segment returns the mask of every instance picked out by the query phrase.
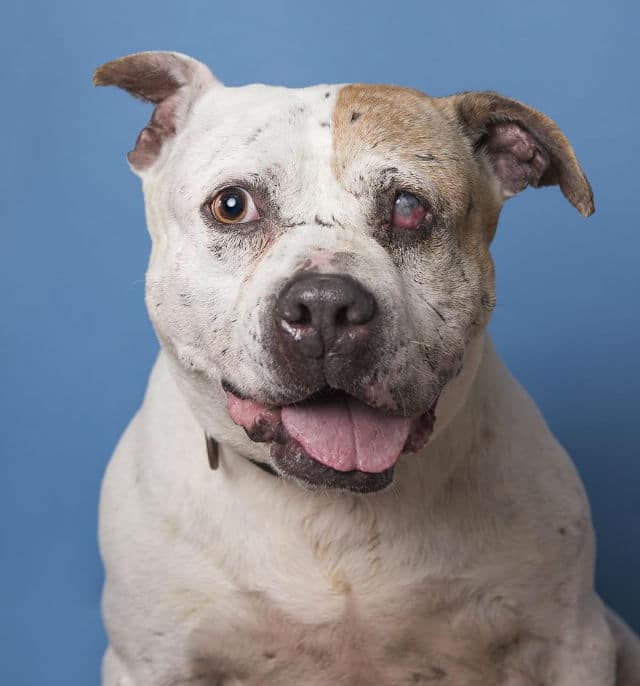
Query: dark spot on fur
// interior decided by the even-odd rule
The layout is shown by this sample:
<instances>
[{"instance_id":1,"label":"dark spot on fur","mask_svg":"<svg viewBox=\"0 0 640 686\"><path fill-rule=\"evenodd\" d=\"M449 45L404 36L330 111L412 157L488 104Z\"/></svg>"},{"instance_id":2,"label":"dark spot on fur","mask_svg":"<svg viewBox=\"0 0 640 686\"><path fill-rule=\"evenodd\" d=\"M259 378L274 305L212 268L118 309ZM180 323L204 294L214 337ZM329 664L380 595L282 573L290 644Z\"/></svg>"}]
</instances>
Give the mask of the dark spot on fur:
<instances>
[{"instance_id":1,"label":"dark spot on fur","mask_svg":"<svg viewBox=\"0 0 640 686\"><path fill-rule=\"evenodd\" d=\"M304 225L307 222L303 221L294 221L293 219L290 219L282 221L280 225L284 228L291 228Z\"/></svg>"},{"instance_id":2,"label":"dark spot on fur","mask_svg":"<svg viewBox=\"0 0 640 686\"><path fill-rule=\"evenodd\" d=\"M225 682L225 675L214 673L208 671L194 674L191 676L171 682L169 686L178 686L190 684L194 684L199 681L206 679L208 684L215 684L216 686Z\"/></svg>"},{"instance_id":3,"label":"dark spot on fur","mask_svg":"<svg viewBox=\"0 0 640 686\"><path fill-rule=\"evenodd\" d=\"M427 672L413 672L411 675L410 683L415 684L423 684L429 682L443 680L447 675L446 671L436 666L430 666Z\"/></svg>"},{"instance_id":4,"label":"dark spot on fur","mask_svg":"<svg viewBox=\"0 0 640 686\"><path fill-rule=\"evenodd\" d=\"M328 91L326 92L325 92L324 96L325 98L329 98L330 96L330 92Z\"/></svg>"},{"instance_id":5,"label":"dark spot on fur","mask_svg":"<svg viewBox=\"0 0 640 686\"><path fill-rule=\"evenodd\" d=\"M362 113L361 112L353 111L351 117L351 121L352 123L358 120L362 115Z\"/></svg>"},{"instance_id":6,"label":"dark spot on fur","mask_svg":"<svg viewBox=\"0 0 640 686\"><path fill-rule=\"evenodd\" d=\"M320 126L325 128L329 128L330 127L330 123L326 121L322 121L321 123L320 121Z\"/></svg>"},{"instance_id":7,"label":"dark spot on fur","mask_svg":"<svg viewBox=\"0 0 640 686\"><path fill-rule=\"evenodd\" d=\"M495 308L496 300L495 296L487 294L484 294L481 298L481 303L483 308L487 311L491 311Z\"/></svg>"},{"instance_id":8,"label":"dark spot on fur","mask_svg":"<svg viewBox=\"0 0 640 686\"><path fill-rule=\"evenodd\" d=\"M435 161L436 159L435 155L429 154L415 154L415 157L420 160L427 161Z\"/></svg>"},{"instance_id":9,"label":"dark spot on fur","mask_svg":"<svg viewBox=\"0 0 640 686\"><path fill-rule=\"evenodd\" d=\"M565 527L559 527L557 530L558 533L563 536L567 534L567 531Z\"/></svg>"},{"instance_id":10,"label":"dark spot on fur","mask_svg":"<svg viewBox=\"0 0 640 686\"><path fill-rule=\"evenodd\" d=\"M516 634L511 637L497 642L492 645L491 650L493 656L495 660L502 661L506 655L519 646L521 642L521 635Z\"/></svg>"},{"instance_id":11,"label":"dark spot on fur","mask_svg":"<svg viewBox=\"0 0 640 686\"><path fill-rule=\"evenodd\" d=\"M255 129L250 136L248 136L245 142L246 144L250 144L256 141L259 136L262 133L263 129L261 126Z\"/></svg>"},{"instance_id":12,"label":"dark spot on fur","mask_svg":"<svg viewBox=\"0 0 640 686\"><path fill-rule=\"evenodd\" d=\"M336 215L332 215L332 221L338 226L343 229L345 229L345 226L334 216Z\"/></svg>"},{"instance_id":13,"label":"dark spot on fur","mask_svg":"<svg viewBox=\"0 0 640 686\"><path fill-rule=\"evenodd\" d=\"M347 271L357 264L358 258L356 254L352 252L341 251L333 254L331 258L331 265L336 268Z\"/></svg>"},{"instance_id":14,"label":"dark spot on fur","mask_svg":"<svg viewBox=\"0 0 640 686\"><path fill-rule=\"evenodd\" d=\"M323 221L317 214L314 219L314 220L316 224L325 227L329 227L333 225L329 222Z\"/></svg>"},{"instance_id":15,"label":"dark spot on fur","mask_svg":"<svg viewBox=\"0 0 640 686\"><path fill-rule=\"evenodd\" d=\"M227 354L228 350L229 349L225 348L221 350L221 356L225 356Z\"/></svg>"},{"instance_id":16,"label":"dark spot on fur","mask_svg":"<svg viewBox=\"0 0 640 686\"><path fill-rule=\"evenodd\" d=\"M428 302L429 307L436 313L441 320L441 321L446 323L446 319L445 318L442 314L432 303Z\"/></svg>"},{"instance_id":17,"label":"dark spot on fur","mask_svg":"<svg viewBox=\"0 0 640 686\"><path fill-rule=\"evenodd\" d=\"M263 656L267 659L273 659L276 657L276 653L271 651L265 651L263 654Z\"/></svg>"}]
</instances>

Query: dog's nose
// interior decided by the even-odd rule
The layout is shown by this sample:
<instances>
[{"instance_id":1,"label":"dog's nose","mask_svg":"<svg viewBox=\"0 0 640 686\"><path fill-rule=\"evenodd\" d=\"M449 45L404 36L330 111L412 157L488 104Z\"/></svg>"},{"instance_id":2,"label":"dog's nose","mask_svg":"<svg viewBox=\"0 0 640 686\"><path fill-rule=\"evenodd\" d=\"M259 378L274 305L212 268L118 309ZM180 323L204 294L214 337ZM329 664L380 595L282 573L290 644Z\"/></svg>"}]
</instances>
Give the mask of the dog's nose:
<instances>
[{"instance_id":1,"label":"dog's nose","mask_svg":"<svg viewBox=\"0 0 640 686\"><path fill-rule=\"evenodd\" d=\"M281 335L291 344L295 344L295 351L305 357L318 359L330 351L339 354L352 354L366 341L370 334L377 310L374 296L354 279L346 275L334 274L306 274L296 278L284 288L277 299L276 310Z\"/></svg>"}]
</instances>

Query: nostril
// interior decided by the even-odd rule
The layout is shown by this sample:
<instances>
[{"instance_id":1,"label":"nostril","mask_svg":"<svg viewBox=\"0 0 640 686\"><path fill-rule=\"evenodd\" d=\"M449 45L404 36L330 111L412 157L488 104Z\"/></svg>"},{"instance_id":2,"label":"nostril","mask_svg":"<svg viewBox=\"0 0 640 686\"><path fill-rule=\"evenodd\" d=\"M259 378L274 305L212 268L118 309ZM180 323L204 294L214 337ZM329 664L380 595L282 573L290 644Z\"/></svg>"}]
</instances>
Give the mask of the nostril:
<instances>
[{"instance_id":1,"label":"nostril","mask_svg":"<svg viewBox=\"0 0 640 686\"><path fill-rule=\"evenodd\" d=\"M375 312L375 303L372 296L363 293L363 297L359 298L358 300L348 307L344 308L345 312L344 317L345 319L343 323L353 325L360 325L368 323L373 319Z\"/></svg>"},{"instance_id":2,"label":"nostril","mask_svg":"<svg viewBox=\"0 0 640 686\"><path fill-rule=\"evenodd\" d=\"M288 324L303 326L310 325L312 321L312 315L310 310L304 303L295 303L284 309L282 313L282 317Z\"/></svg>"},{"instance_id":3,"label":"nostril","mask_svg":"<svg viewBox=\"0 0 640 686\"><path fill-rule=\"evenodd\" d=\"M308 306L304 304L300 304L299 309L299 315L294 323L301 325L310 325L312 322L312 315L311 311Z\"/></svg>"},{"instance_id":4,"label":"nostril","mask_svg":"<svg viewBox=\"0 0 640 686\"><path fill-rule=\"evenodd\" d=\"M375 305L372 298L364 298L338 308L335 312L334 321L337 328L347 328L351 326L363 325L372 320L375 313Z\"/></svg>"},{"instance_id":5,"label":"nostril","mask_svg":"<svg viewBox=\"0 0 640 686\"><path fill-rule=\"evenodd\" d=\"M335 324L339 327L348 325L354 323L351 319L350 310L352 309L348 306L345 306L338 309L335 315Z\"/></svg>"}]
</instances>

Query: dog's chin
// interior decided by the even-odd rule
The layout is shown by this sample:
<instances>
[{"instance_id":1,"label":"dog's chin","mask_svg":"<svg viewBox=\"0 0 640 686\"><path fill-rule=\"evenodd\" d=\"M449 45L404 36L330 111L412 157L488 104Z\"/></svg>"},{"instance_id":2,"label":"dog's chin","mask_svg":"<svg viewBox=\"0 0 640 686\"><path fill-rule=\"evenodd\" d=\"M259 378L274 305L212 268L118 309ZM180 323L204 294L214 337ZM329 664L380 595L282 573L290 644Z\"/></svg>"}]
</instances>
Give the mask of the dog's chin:
<instances>
[{"instance_id":1,"label":"dog's chin","mask_svg":"<svg viewBox=\"0 0 640 686\"><path fill-rule=\"evenodd\" d=\"M229 413L233 421L244 429L250 439L256 442L270 443L271 467L281 476L292 480L309 489L331 489L362 493L370 493L383 490L393 483L395 464L403 453L417 451L425 445L434 429L436 399L426 411L408 417L391 413L375 407L342 391L326 388L298 402L279 406L262 404L251 398L243 397L228 383L223 383L227 396Z\"/></svg>"}]
</instances>

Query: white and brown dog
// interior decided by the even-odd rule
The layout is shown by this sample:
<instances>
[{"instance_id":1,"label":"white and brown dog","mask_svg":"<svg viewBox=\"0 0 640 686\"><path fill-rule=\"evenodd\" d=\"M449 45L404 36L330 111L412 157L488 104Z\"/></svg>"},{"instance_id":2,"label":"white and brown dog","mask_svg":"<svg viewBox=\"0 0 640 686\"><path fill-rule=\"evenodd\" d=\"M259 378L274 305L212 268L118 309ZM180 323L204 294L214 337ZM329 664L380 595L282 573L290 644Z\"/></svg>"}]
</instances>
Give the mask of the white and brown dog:
<instances>
[{"instance_id":1,"label":"white and brown dog","mask_svg":"<svg viewBox=\"0 0 640 686\"><path fill-rule=\"evenodd\" d=\"M627 686L640 685L640 642L593 592L594 542L587 500L575 469L528 396L497 358L485 330L494 305L494 270L489 248L504 199L530 186L556 185L585 217L594 211L591 189L565 137L549 118L519 102L485 91L438 98L394 86L348 85L289 89L256 85L226 89L202 63L180 54L153 52L127 56L98 68L94 83L118 86L156 106L128 159L142 180L152 249L146 281L146 303L162 347L142 406L119 443L103 483L99 537L107 575L102 607L110 642L103 664L104 686L252 685Z\"/></svg>"}]
</instances>

